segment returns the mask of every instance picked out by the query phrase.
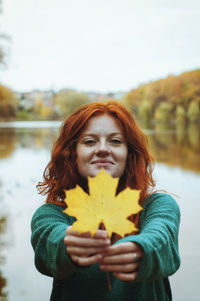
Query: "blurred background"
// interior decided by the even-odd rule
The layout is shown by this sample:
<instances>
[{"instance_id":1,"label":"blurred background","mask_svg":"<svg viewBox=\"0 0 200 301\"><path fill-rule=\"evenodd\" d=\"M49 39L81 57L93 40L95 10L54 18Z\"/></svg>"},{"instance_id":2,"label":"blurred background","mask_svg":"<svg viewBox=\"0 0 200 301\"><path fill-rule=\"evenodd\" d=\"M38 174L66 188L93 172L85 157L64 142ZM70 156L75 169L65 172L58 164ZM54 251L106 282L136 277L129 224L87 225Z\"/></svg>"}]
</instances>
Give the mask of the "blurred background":
<instances>
[{"instance_id":1,"label":"blurred background","mask_svg":"<svg viewBox=\"0 0 200 301\"><path fill-rule=\"evenodd\" d=\"M43 171L50 159L51 147L58 135L61 123L70 113L81 105L94 101L116 100L125 105L133 114L148 137L150 150L156 161L154 175L157 184L155 189L163 189L174 194L181 210L182 217L180 231L180 250L182 265L178 272L170 278L175 301L199 301L198 287L200 240L198 223L200 208L199 196L200 176L200 2L196 0L150 0L29 0L0 0L0 300L18 301L49 300L52 282L51 278L39 274L34 267L34 257L30 242L30 220L36 208L45 202L45 198L38 195L35 186L42 178Z\"/></svg>"}]
</instances>

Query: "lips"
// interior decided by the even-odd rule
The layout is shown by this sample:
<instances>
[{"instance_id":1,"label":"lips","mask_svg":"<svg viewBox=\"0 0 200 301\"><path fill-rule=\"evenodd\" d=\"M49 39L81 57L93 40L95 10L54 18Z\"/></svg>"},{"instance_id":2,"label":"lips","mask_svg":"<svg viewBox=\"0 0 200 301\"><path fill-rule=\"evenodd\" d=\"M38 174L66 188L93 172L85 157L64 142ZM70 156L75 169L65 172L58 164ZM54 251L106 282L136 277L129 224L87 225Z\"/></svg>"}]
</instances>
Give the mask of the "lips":
<instances>
[{"instance_id":1,"label":"lips","mask_svg":"<svg viewBox=\"0 0 200 301\"><path fill-rule=\"evenodd\" d=\"M107 166L113 164L114 164L111 160L107 160L99 159L97 160L95 160L90 163L92 164L96 164L98 166L103 166L101 167Z\"/></svg>"}]
</instances>

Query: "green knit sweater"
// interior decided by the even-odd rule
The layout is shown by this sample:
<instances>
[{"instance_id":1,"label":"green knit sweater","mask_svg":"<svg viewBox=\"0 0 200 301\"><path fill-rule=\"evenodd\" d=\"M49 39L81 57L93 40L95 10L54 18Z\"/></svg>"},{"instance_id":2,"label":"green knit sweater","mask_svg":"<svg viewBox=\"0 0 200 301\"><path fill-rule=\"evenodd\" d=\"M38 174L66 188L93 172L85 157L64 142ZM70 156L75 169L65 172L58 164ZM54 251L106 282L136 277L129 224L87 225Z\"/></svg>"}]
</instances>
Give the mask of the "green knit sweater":
<instances>
[{"instance_id":1,"label":"green knit sweater","mask_svg":"<svg viewBox=\"0 0 200 301\"><path fill-rule=\"evenodd\" d=\"M162 193L155 193L147 198L140 217L140 232L136 235L131 235L119 240L115 243L130 241L140 244L144 248L144 253L136 280L132 282L123 282L114 277L110 274L112 291L108 291L106 273L100 270L98 264L87 267L79 267L72 262L67 252L63 241L67 227L73 223L74 218L68 216L62 212L63 208L55 204L46 204L37 209L32 219L32 244L35 251L35 264L37 269L42 273L48 276L54 277L54 282L51 299L53 301L65 300L82 301L147 301L170 301L170 288L168 280L168 276L176 272L180 265L180 260L178 250L178 233L180 218L180 212L177 203L170 195ZM61 297L54 297L58 292Z\"/></svg>"}]
</instances>

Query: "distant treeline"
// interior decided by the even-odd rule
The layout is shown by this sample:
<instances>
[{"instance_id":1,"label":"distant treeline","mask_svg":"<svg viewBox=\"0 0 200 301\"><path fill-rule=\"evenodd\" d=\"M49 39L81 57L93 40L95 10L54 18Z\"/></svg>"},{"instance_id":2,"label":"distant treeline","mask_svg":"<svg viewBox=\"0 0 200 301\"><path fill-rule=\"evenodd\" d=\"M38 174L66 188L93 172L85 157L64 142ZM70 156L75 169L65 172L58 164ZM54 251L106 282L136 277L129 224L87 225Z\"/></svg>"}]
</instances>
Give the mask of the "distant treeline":
<instances>
[{"instance_id":1,"label":"distant treeline","mask_svg":"<svg viewBox=\"0 0 200 301\"><path fill-rule=\"evenodd\" d=\"M175 121L178 123L183 123L187 121L192 122L200 122L200 69L189 72L185 72L178 76L168 76L167 78L141 85L136 89L129 92L122 98L118 100L127 106L142 122L147 124L152 121L160 121L164 122ZM74 90L66 89L61 90L56 93L53 91L35 91L28 93L17 95L10 89L0 84L0 120L18 119L19 120L45 120L62 119L80 106L92 101L105 100L109 100L113 98L108 95L97 94L91 96L91 93L87 93L79 92Z\"/></svg>"},{"instance_id":2,"label":"distant treeline","mask_svg":"<svg viewBox=\"0 0 200 301\"><path fill-rule=\"evenodd\" d=\"M200 120L200 69L189 72L185 72L178 76L169 76L166 78L144 84L133 90L128 93L125 98L125 102L130 109L132 111L141 119L144 121L154 120L157 121L167 121L174 120L178 122L182 122L186 121L195 122Z\"/></svg>"},{"instance_id":3,"label":"distant treeline","mask_svg":"<svg viewBox=\"0 0 200 301\"><path fill-rule=\"evenodd\" d=\"M89 102L89 99L86 93L78 92L74 90L65 89L60 91L56 93L52 92L34 91L29 93L19 94L14 93L11 89L0 84L0 121L13 120L52 120L63 119L73 111L79 107Z\"/></svg>"}]
</instances>

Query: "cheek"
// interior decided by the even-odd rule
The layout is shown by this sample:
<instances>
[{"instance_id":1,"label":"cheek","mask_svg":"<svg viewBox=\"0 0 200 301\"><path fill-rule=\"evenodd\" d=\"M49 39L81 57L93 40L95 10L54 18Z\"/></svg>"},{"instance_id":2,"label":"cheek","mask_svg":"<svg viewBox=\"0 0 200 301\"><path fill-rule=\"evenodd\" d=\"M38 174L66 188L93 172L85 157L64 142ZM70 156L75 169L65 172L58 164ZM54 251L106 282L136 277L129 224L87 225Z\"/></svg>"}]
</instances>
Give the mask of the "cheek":
<instances>
[{"instance_id":1,"label":"cheek","mask_svg":"<svg viewBox=\"0 0 200 301\"><path fill-rule=\"evenodd\" d=\"M119 160L123 163L126 164L127 157L128 153L127 148L124 147L123 150L122 148L118 155Z\"/></svg>"},{"instance_id":2,"label":"cheek","mask_svg":"<svg viewBox=\"0 0 200 301\"><path fill-rule=\"evenodd\" d=\"M121 158L122 159L121 164L121 168L123 171L124 172L126 168L127 160L128 153L127 148L126 150L125 148L123 153L122 151L123 155Z\"/></svg>"},{"instance_id":3,"label":"cheek","mask_svg":"<svg viewBox=\"0 0 200 301\"><path fill-rule=\"evenodd\" d=\"M78 146L76 150L77 156L77 164L80 165L84 164L85 163L89 160L90 156L90 154L91 152L86 148L82 146Z\"/></svg>"},{"instance_id":4,"label":"cheek","mask_svg":"<svg viewBox=\"0 0 200 301\"><path fill-rule=\"evenodd\" d=\"M77 158L76 163L78 171L80 175L85 176L85 171L84 173L85 167L85 161L84 156L80 149L77 151Z\"/></svg>"},{"instance_id":5,"label":"cheek","mask_svg":"<svg viewBox=\"0 0 200 301\"><path fill-rule=\"evenodd\" d=\"M76 147L76 163L78 170L79 170L82 159L82 157L81 153L82 155L81 148L79 145Z\"/></svg>"}]
</instances>

